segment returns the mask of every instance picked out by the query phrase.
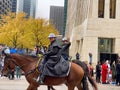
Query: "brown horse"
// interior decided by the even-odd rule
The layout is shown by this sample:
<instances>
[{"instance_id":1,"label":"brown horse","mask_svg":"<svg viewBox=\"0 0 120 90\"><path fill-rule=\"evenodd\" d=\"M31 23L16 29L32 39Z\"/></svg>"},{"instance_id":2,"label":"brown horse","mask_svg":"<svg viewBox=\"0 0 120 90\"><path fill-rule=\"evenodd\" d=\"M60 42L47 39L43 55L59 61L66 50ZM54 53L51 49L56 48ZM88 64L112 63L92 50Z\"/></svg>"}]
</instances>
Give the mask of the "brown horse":
<instances>
[{"instance_id":1,"label":"brown horse","mask_svg":"<svg viewBox=\"0 0 120 90\"><path fill-rule=\"evenodd\" d=\"M5 74L7 74L8 70L12 69L13 67L14 69L14 65L17 65L25 72L25 76L27 81L29 82L29 86L28 86L27 90L37 90L37 88L38 88L40 84L36 82L33 78L37 78L39 74L39 72L37 70L38 59L36 60L30 56L25 55L13 54L5 54L4 67L2 72ZM83 90L81 84L83 80L84 82L84 74L85 76L84 70L80 66L76 64L71 62L71 67L69 75L65 77L56 77L46 76L44 84L49 86L63 84L63 83L67 85L68 89L69 90L74 90L74 89L77 85L78 90ZM93 87L94 85L95 90L98 90L96 85L94 83ZM12 62L15 64L13 65L9 63ZM83 87L85 87L84 85L83 83Z\"/></svg>"}]
</instances>

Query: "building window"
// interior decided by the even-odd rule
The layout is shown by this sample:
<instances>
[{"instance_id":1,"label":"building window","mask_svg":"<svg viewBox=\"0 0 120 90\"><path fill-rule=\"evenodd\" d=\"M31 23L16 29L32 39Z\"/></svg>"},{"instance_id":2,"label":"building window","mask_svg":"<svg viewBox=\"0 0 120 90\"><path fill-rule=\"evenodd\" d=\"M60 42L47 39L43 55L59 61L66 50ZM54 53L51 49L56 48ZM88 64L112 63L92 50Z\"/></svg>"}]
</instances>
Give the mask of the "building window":
<instances>
[{"instance_id":1,"label":"building window","mask_svg":"<svg viewBox=\"0 0 120 90\"><path fill-rule=\"evenodd\" d=\"M110 0L110 18L115 18L116 8L116 0Z\"/></svg>"},{"instance_id":2,"label":"building window","mask_svg":"<svg viewBox=\"0 0 120 90\"><path fill-rule=\"evenodd\" d=\"M98 17L100 18L104 18L104 10L105 0L99 0L98 5Z\"/></svg>"},{"instance_id":3,"label":"building window","mask_svg":"<svg viewBox=\"0 0 120 90\"><path fill-rule=\"evenodd\" d=\"M99 38L98 41L98 50L100 53L103 52L108 53L112 53L113 51L113 39L111 38Z\"/></svg>"}]
</instances>

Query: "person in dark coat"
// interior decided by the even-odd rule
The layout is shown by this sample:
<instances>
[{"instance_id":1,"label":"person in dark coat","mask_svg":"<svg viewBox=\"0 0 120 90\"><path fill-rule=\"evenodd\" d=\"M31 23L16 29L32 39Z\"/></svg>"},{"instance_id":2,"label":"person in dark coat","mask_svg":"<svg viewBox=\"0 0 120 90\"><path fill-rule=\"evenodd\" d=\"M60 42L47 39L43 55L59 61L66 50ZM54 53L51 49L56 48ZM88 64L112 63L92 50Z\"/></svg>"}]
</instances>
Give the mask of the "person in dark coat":
<instances>
[{"instance_id":1,"label":"person in dark coat","mask_svg":"<svg viewBox=\"0 0 120 90\"><path fill-rule=\"evenodd\" d=\"M51 76L55 73L54 68L55 65L59 62L60 58L60 54L59 53L61 48L58 43L57 43L55 34L54 33L50 33L48 37L50 41L50 44L48 48L48 51L45 53L43 62L41 63L43 64L41 68L40 66L41 69L40 70L41 73L37 80L37 82L41 83L42 85L44 82L44 80L46 75Z\"/></svg>"},{"instance_id":2,"label":"person in dark coat","mask_svg":"<svg viewBox=\"0 0 120 90\"><path fill-rule=\"evenodd\" d=\"M91 52L89 52L89 63L92 63L92 56L93 56Z\"/></svg>"},{"instance_id":3,"label":"person in dark coat","mask_svg":"<svg viewBox=\"0 0 120 90\"><path fill-rule=\"evenodd\" d=\"M80 55L77 51L76 56L76 60L79 60L80 59Z\"/></svg>"},{"instance_id":4,"label":"person in dark coat","mask_svg":"<svg viewBox=\"0 0 120 90\"><path fill-rule=\"evenodd\" d=\"M21 70L19 66L15 66L16 76L17 79L20 79L21 77Z\"/></svg>"},{"instance_id":5,"label":"person in dark coat","mask_svg":"<svg viewBox=\"0 0 120 90\"><path fill-rule=\"evenodd\" d=\"M100 83L101 71L101 67L100 62L99 60L96 66L96 82Z\"/></svg>"},{"instance_id":6,"label":"person in dark coat","mask_svg":"<svg viewBox=\"0 0 120 90\"><path fill-rule=\"evenodd\" d=\"M62 48L61 53L63 57L65 60L69 60L69 48L71 44L67 38L65 36L62 40L63 44L62 42Z\"/></svg>"},{"instance_id":7,"label":"person in dark coat","mask_svg":"<svg viewBox=\"0 0 120 90\"><path fill-rule=\"evenodd\" d=\"M120 59L119 59L117 64L116 67L116 85L120 85Z\"/></svg>"},{"instance_id":8,"label":"person in dark coat","mask_svg":"<svg viewBox=\"0 0 120 90\"><path fill-rule=\"evenodd\" d=\"M114 84L116 80L116 66L115 61L114 61L111 66L112 74L112 83Z\"/></svg>"}]
</instances>

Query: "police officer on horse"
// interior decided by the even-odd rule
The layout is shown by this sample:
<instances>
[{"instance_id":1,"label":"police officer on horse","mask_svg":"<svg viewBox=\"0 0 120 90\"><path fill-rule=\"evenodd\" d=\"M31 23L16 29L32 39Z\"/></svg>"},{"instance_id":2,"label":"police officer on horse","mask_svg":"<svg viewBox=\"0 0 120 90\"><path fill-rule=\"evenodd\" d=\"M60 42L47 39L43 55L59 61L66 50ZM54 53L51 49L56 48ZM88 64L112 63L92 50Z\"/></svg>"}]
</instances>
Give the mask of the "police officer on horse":
<instances>
[{"instance_id":1,"label":"police officer on horse","mask_svg":"<svg viewBox=\"0 0 120 90\"><path fill-rule=\"evenodd\" d=\"M56 40L56 37L54 33L50 33L48 37L50 42L50 45L48 46L48 50L44 55L44 59L42 63L44 65L40 65L40 75L37 80L37 82L42 83L40 84L44 83L44 80L46 75L51 76L55 76L53 75L55 71L54 70L54 66L59 62L60 58L61 54L60 56L60 51L61 47L59 45Z\"/></svg>"}]
</instances>

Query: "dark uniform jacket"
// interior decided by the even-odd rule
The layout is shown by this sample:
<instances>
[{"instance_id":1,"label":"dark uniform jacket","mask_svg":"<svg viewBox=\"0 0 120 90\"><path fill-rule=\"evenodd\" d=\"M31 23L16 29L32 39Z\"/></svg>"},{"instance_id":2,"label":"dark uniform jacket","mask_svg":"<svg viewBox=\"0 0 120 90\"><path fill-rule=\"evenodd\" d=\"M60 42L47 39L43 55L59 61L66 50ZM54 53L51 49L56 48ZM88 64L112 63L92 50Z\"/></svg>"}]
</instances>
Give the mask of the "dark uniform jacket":
<instances>
[{"instance_id":1,"label":"dark uniform jacket","mask_svg":"<svg viewBox=\"0 0 120 90\"><path fill-rule=\"evenodd\" d=\"M61 47L59 45L56 41L57 40L53 41L50 45L49 44L48 51L45 55L46 58L45 59L44 68L42 72L43 75L54 76L55 72L54 68L57 63L59 62L60 58L61 54L60 56L60 51Z\"/></svg>"},{"instance_id":2,"label":"dark uniform jacket","mask_svg":"<svg viewBox=\"0 0 120 90\"><path fill-rule=\"evenodd\" d=\"M100 76L101 72L101 65L97 64L96 67L96 72L97 76Z\"/></svg>"},{"instance_id":3,"label":"dark uniform jacket","mask_svg":"<svg viewBox=\"0 0 120 90\"><path fill-rule=\"evenodd\" d=\"M68 60L69 56L69 48L71 44L72 43L67 43L69 44L65 44L62 46L61 53L62 55L65 60Z\"/></svg>"}]
</instances>

